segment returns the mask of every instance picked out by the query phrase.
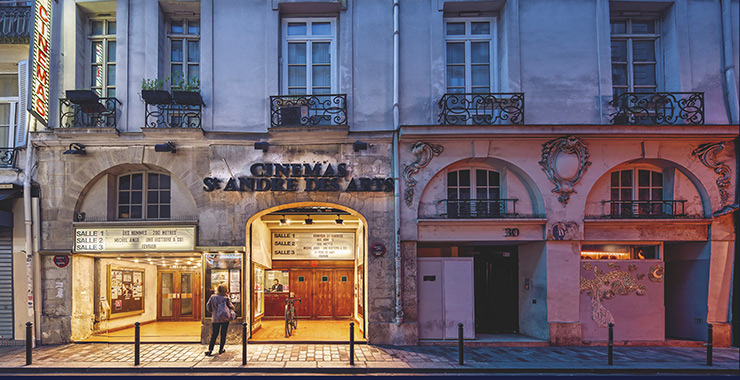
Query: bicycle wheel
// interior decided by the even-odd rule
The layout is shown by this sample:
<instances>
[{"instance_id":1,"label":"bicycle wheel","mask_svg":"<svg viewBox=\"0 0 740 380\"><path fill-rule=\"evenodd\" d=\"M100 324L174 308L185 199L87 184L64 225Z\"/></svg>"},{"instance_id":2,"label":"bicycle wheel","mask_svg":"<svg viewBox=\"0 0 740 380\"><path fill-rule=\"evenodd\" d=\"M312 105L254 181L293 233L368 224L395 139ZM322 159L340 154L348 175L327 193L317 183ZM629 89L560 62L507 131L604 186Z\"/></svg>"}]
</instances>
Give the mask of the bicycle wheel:
<instances>
[{"instance_id":1,"label":"bicycle wheel","mask_svg":"<svg viewBox=\"0 0 740 380\"><path fill-rule=\"evenodd\" d=\"M291 309L291 319L292 329L297 329L297 317L294 306Z\"/></svg>"},{"instance_id":2,"label":"bicycle wheel","mask_svg":"<svg viewBox=\"0 0 740 380\"><path fill-rule=\"evenodd\" d=\"M292 332L292 326L290 320L290 312L288 307L286 304L285 315L285 337L287 338L291 336Z\"/></svg>"}]
</instances>

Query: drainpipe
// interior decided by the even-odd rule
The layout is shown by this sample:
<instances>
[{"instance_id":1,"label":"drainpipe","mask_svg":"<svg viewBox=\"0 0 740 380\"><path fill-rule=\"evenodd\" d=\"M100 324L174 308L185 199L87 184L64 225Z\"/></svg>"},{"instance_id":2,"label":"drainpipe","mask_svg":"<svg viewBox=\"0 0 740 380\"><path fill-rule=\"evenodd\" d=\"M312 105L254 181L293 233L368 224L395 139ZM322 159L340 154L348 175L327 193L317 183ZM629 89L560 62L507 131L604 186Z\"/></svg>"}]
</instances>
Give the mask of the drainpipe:
<instances>
[{"instance_id":1,"label":"drainpipe","mask_svg":"<svg viewBox=\"0 0 740 380\"><path fill-rule=\"evenodd\" d=\"M732 19L731 6L731 0L720 0L721 6L722 37L723 53L723 68L726 85L729 117L730 124L738 124L739 105L738 92L733 61L733 51L731 23Z\"/></svg>"},{"instance_id":2,"label":"drainpipe","mask_svg":"<svg viewBox=\"0 0 740 380\"><path fill-rule=\"evenodd\" d=\"M33 343L35 347L35 342L39 335L39 313L37 313L39 298L37 298L40 291L39 284L40 280L38 272L40 272L39 265L39 253L33 250L32 216L31 195L31 181L32 173L33 151L30 130L27 130L26 149L23 189L24 213L25 235L25 247L26 255L32 255L32 280L31 278L33 297L33 305L29 312L29 316L33 321L35 327Z\"/></svg>"},{"instance_id":3,"label":"drainpipe","mask_svg":"<svg viewBox=\"0 0 740 380\"><path fill-rule=\"evenodd\" d=\"M394 191L394 216L395 238L395 301L396 315L395 322L397 326L400 326L403 320L402 287L402 260L400 230L400 170L399 139L400 129L399 106L399 48L400 44L399 35L399 0L394 0L393 5L393 109L394 131L393 149L394 165L393 164L395 182Z\"/></svg>"}]
</instances>

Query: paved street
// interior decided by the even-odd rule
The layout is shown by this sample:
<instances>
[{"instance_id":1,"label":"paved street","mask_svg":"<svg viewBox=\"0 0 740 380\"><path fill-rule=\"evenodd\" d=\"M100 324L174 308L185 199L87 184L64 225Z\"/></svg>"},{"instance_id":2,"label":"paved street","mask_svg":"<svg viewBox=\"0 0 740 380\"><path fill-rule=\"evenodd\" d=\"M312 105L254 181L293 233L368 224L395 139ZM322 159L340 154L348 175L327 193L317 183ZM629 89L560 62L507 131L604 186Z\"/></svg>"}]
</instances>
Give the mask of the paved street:
<instances>
[{"instance_id":1,"label":"paved street","mask_svg":"<svg viewBox=\"0 0 740 380\"><path fill-rule=\"evenodd\" d=\"M384 370L390 372L472 371L477 372L605 372L628 373L719 373L738 374L738 348L714 348L714 366L706 367L706 349L694 347L614 347L614 365L607 366L607 347L465 347L465 366L458 366L458 353L456 347L400 347L356 345L355 367L349 367L349 345L297 344L251 344L248 349L248 366L242 367L241 345L228 345L226 353L210 357L204 356L205 346L197 344L141 344L140 366L133 367L134 347L130 344L112 344L96 343L40 347L34 350L33 365L25 366L25 347L0 347L0 373L85 371L90 372L119 372L133 370L145 372L172 371L181 372L232 371L317 372L375 372Z\"/></svg>"}]
</instances>

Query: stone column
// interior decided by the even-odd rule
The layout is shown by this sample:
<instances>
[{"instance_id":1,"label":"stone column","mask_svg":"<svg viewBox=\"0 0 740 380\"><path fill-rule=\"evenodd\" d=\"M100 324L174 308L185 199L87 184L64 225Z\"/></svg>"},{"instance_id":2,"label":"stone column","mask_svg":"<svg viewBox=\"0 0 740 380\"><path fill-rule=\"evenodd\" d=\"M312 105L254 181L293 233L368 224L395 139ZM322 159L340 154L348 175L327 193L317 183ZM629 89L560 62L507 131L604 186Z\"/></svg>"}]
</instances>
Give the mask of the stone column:
<instances>
[{"instance_id":1,"label":"stone column","mask_svg":"<svg viewBox=\"0 0 740 380\"><path fill-rule=\"evenodd\" d=\"M733 263L734 241L711 241L711 247L710 270L709 276L708 305L707 322L713 324L713 345L720 347L730 347L732 335L731 326L729 322L730 291L731 293Z\"/></svg>"},{"instance_id":2,"label":"stone column","mask_svg":"<svg viewBox=\"0 0 740 380\"><path fill-rule=\"evenodd\" d=\"M580 243L576 242L552 241L546 241L547 282L547 295L548 319L550 330L550 342L555 345L561 346L582 344L581 328L579 310L580 288L579 273L580 255Z\"/></svg>"}]
</instances>

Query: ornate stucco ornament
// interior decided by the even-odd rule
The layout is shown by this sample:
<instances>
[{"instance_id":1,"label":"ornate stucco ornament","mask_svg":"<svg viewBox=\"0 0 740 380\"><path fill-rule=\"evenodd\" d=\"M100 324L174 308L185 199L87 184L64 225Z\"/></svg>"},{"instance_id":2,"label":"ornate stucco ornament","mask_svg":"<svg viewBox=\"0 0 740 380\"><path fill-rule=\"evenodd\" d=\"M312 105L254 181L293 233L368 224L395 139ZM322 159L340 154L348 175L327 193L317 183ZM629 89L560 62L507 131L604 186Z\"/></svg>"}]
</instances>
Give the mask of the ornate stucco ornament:
<instances>
[{"instance_id":1,"label":"ornate stucco ornament","mask_svg":"<svg viewBox=\"0 0 740 380\"><path fill-rule=\"evenodd\" d=\"M598 327L607 327L609 323L614 323L614 319L612 313L604 306L603 301L615 298L617 295L626 296L634 293L638 296L642 296L646 295L647 290L645 285L637 283L636 279L629 272L616 270L605 274L594 265L594 278L590 280L580 275L580 290L581 294L585 293L591 298L592 314L592 318ZM584 264L585 271L590 271L590 268L587 270Z\"/></svg>"},{"instance_id":2,"label":"ornate stucco ornament","mask_svg":"<svg viewBox=\"0 0 740 380\"><path fill-rule=\"evenodd\" d=\"M721 163L716 160L716 154L724 149L725 142L720 142L716 143L708 143L700 145L691 153L698 158L701 162L720 176L716 181L717 186L719 191L721 206L727 206L730 200L730 194L728 190L730 183L731 171L728 165ZM714 212L713 216L719 216L733 211L737 206L733 205L725 212L726 207Z\"/></svg>"},{"instance_id":3,"label":"ornate stucco ornament","mask_svg":"<svg viewBox=\"0 0 740 380\"><path fill-rule=\"evenodd\" d=\"M414 195L414 189L417 183L418 182L411 177L416 173L428 165L432 158L442 153L443 149L442 145L435 145L419 141L412 148L412 154L416 157L415 161L405 167L403 171L403 176L405 183L404 199L407 206L411 207Z\"/></svg>"},{"instance_id":4,"label":"ornate stucco ornament","mask_svg":"<svg viewBox=\"0 0 740 380\"><path fill-rule=\"evenodd\" d=\"M579 139L573 136L568 136L553 140L543 144L542 159L539 163L541 165L549 180L557 186L551 191L558 194L558 201L565 207L569 199L571 193L576 193L573 187L578 183L585 172L587 167L592 163L588 161L589 154L585 143ZM570 155L575 157L578 166L570 173L560 173L558 170L558 161L563 159L563 155Z\"/></svg>"}]
</instances>

